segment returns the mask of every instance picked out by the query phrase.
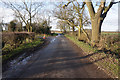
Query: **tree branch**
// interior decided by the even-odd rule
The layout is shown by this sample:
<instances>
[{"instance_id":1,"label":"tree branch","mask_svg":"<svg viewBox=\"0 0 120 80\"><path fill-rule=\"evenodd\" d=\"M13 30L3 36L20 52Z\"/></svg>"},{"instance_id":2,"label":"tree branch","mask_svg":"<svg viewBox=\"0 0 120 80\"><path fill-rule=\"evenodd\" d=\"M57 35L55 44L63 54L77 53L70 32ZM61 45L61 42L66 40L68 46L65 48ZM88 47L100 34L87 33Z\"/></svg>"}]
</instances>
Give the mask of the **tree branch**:
<instances>
[{"instance_id":1,"label":"tree branch","mask_svg":"<svg viewBox=\"0 0 120 80\"><path fill-rule=\"evenodd\" d=\"M88 8L89 14L90 12L90 16L92 19L95 15L95 11L92 3L91 0L85 0L85 2Z\"/></svg>"},{"instance_id":2,"label":"tree branch","mask_svg":"<svg viewBox=\"0 0 120 80\"><path fill-rule=\"evenodd\" d=\"M106 7L104 9L104 13L102 15L103 19L106 17L107 13L113 5L113 4L120 3L120 1L116 2L113 1L115 0L111 0L110 4Z\"/></svg>"},{"instance_id":3,"label":"tree branch","mask_svg":"<svg viewBox=\"0 0 120 80\"><path fill-rule=\"evenodd\" d=\"M104 9L105 5L105 0L101 0L101 3L99 7L95 16L97 18L99 18L101 15Z\"/></svg>"}]
</instances>

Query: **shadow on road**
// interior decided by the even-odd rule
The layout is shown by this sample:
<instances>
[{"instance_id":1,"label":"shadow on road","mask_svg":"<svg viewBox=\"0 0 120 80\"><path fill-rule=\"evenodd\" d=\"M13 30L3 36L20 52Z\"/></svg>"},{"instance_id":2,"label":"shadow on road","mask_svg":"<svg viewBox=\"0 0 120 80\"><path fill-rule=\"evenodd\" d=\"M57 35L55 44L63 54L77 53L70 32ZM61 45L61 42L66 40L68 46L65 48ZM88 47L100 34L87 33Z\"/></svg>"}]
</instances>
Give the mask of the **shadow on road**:
<instances>
[{"instance_id":1,"label":"shadow on road","mask_svg":"<svg viewBox=\"0 0 120 80\"><path fill-rule=\"evenodd\" d=\"M94 55L99 53L92 53L94 54L89 54L85 56L78 57L78 56L69 57L69 55L65 57L61 56L62 57L58 56L60 57L53 57L48 59L44 59L40 60L35 63L36 66L31 67L29 68L29 72L32 72L34 70L35 73L30 74L29 76L33 76L33 77L37 75L42 76L43 77L42 75L44 75L44 77L45 77L49 77L47 76L49 75L53 72L57 70L57 71L61 71L64 70L62 71L69 69L74 69L75 70L79 68L83 69L83 67L93 67L93 65L90 65L101 60L106 58L108 57L103 57L97 60L95 60L92 62L88 60L89 57ZM62 53L58 53L57 55L61 54Z\"/></svg>"},{"instance_id":2,"label":"shadow on road","mask_svg":"<svg viewBox=\"0 0 120 80\"><path fill-rule=\"evenodd\" d=\"M35 53L35 54L32 58L27 64L28 65L22 67L26 67L23 69L25 70L21 69L22 70L19 74L19 71L18 74L15 74L15 78L17 76L21 78L102 78L100 77L105 78L109 76L103 71L98 69L98 68L94 63L104 59L108 57L106 56L100 56L99 58L95 58L97 59L90 61L89 58L95 56L99 54L99 52L94 53L86 55L83 54L82 50L75 45L71 43L65 38L61 36L62 37L56 37L56 39L45 48ZM52 41L54 39L53 37ZM16 73L18 71L17 69ZM19 76L17 75L20 74ZM13 76L14 78L14 75Z\"/></svg>"}]
</instances>

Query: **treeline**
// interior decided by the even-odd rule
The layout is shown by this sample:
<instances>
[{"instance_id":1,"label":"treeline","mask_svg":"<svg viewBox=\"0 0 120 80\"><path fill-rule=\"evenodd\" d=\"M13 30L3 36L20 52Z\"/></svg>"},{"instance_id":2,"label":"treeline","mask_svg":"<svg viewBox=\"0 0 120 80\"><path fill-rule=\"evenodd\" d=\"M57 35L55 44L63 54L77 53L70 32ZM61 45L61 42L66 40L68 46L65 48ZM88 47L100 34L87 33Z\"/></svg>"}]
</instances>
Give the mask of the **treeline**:
<instances>
[{"instance_id":1,"label":"treeline","mask_svg":"<svg viewBox=\"0 0 120 80\"><path fill-rule=\"evenodd\" d=\"M77 34L77 38L80 40L84 40L84 41L89 43L93 47L98 45L100 41L101 35L101 30L102 24L107 15L107 14L111 8L111 7L117 3L119 2L114 2L113 0L110 2L108 3L104 0L99 1L101 2L94 3L90 0L85 0L81 2L79 2L76 0L71 0L66 3L62 2L58 4L54 5L56 6L56 9L52 12L54 12L54 16L58 18L59 19L58 24L58 29L59 27L62 31L67 32L65 31L71 32L72 29L74 35L75 30L76 28L78 32ZM88 31L83 28L86 26L90 26L92 27L91 31ZM86 37L82 37L83 34ZM96 7L98 8L95 8ZM85 38L87 39L84 39Z\"/></svg>"},{"instance_id":2,"label":"treeline","mask_svg":"<svg viewBox=\"0 0 120 80\"><path fill-rule=\"evenodd\" d=\"M62 2L58 4L54 5L56 6L56 9L52 12L54 12L54 16L58 18L59 19L57 25L57 27L66 33L73 37L79 41L82 41L86 43L94 48L96 48L101 51L105 51L103 52L110 54L118 56L117 57L117 59L120 55L119 52L120 50L118 46L118 45L120 42L119 33L109 35L101 32L102 22L103 24L105 17L106 19L107 14L113 5L114 5L120 2L116 2L112 1L108 3L104 0L99 1L101 2L94 3L90 0L84 0L83 2L79 2L76 0L71 0L73 1L69 1L66 3ZM86 26L90 26L93 28L91 29L85 29Z\"/></svg>"},{"instance_id":3,"label":"treeline","mask_svg":"<svg viewBox=\"0 0 120 80\"><path fill-rule=\"evenodd\" d=\"M41 9L46 5L42 2L26 1L21 0L19 4L19 2L15 3L17 2L6 1L2 1L3 5L8 8L12 10L14 13L15 20L11 21L7 26L8 26L8 31L11 32L19 32L24 31L29 32L42 33L40 34L44 33L49 34L50 32L50 27L51 29L50 22L50 16L46 17L44 17L46 16L41 14L46 14L44 13L48 12L50 11L46 11Z\"/></svg>"},{"instance_id":4,"label":"treeline","mask_svg":"<svg viewBox=\"0 0 120 80\"><path fill-rule=\"evenodd\" d=\"M32 32L28 32L27 28L21 24L16 20L14 20L10 22L7 26L8 26L8 30L4 31L3 30L2 37L2 47L3 55L4 55L15 49L19 47L20 45L29 43L34 42L34 40L38 39L36 38L36 34L51 34L51 30L50 32L51 27L49 25L47 20L41 20L41 22L37 23L33 23L31 24L32 30Z\"/></svg>"},{"instance_id":5,"label":"treeline","mask_svg":"<svg viewBox=\"0 0 120 80\"><path fill-rule=\"evenodd\" d=\"M50 34L51 32L50 33L51 25L50 27L47 21L48 20L40 20L42 21L38 23L34 22L36 23L31 23L32 31L30 32L34 32L38 34ZM27 29L27 27L22 25L23 24L19 24L21 23L17 21L19 20L13 20L6 26L8 26L8 30L2 31L5 32L28 32Z\"/></svg>"},{"instance_id":6,"label":"treeline","mask_svg":"<svg viewBox=\"0 0 120 80\"><path fill-rule=\"evenodd\" d=\"M15 53L17 53L17 49L19 50L18 52L23 51L23 49L33 47L36 45L40 45L39 44L44 42L43 39L38 39L37 34L51 34L50 28L51 30L50 21L50 16L46 16L41 14L45 14L47 11L46 12L43 10L42 9L44 6L43 2L26 1L21 0L20 4L19 2L3 1L2 0L2 5L3 3L4 7L11 9L14 13L14 18L16 18L8 23L6 23L0 22L0 29L2 26L2 55L6 57L6 58L9 57ZM9 53L12 51L14 51L14 53ZM35 45L32 44L34 43ZM9 56L6 56L7 55Z\"/></svg>"}]
</instances>

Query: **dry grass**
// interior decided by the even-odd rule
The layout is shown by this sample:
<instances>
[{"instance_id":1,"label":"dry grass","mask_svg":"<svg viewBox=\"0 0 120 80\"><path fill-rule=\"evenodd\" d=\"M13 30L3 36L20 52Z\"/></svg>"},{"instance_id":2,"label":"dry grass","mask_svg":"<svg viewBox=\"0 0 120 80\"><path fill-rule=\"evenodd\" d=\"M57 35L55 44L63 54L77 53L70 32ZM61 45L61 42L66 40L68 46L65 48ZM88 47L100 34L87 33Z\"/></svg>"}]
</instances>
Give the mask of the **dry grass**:
<instances>
[{"instance_id":1,"label":"dry grass","mask_svg":"<svg viewBox=\"0 0 120 80\"><path fill-rule=\"evenodd\" d=\"M118 58L115 57L117 56L111 56L113 55L109 54L109 51L106 51L106 52L103 50L98 50L97 48L93 48L88 44L81 41L77 41L79 40L74 37L74 36L64 35L71 40L73 42L85 52L84 55L89 56L89 60L90 58L91 62L93 62L97 65L98 65L100 69L104 70L107 74L114 78L117 78L118 76L118 66L119 68L118 63Z\"/></svg>"}]
</instances>

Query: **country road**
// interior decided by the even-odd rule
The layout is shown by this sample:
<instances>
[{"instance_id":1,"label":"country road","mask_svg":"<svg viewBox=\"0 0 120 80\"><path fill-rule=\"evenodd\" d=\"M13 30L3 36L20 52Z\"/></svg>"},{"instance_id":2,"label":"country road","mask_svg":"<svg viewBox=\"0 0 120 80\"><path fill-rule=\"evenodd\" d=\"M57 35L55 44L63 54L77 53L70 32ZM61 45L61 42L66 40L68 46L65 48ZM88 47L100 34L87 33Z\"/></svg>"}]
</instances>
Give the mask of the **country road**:
<instances>
[{"instance_id":1,"label":"country road","mask_svg":"<svg viewBox=\"0 0 120 80\"><path fill-rule=\"evenodd\" d=\"M10 69L3 73L3 78L110 78L104 71L99 69L94 63L89 61L88 56L84 56L82 51L77 46L72 43L67 39L63 36L62 35L60 36L53 37L50 39L50 43L45 47L39 50L38 50L33 54L32 54L28 57L20 62L15 63L14 61L10 63L12 64Z\"/></svg>"}]
</instances>

